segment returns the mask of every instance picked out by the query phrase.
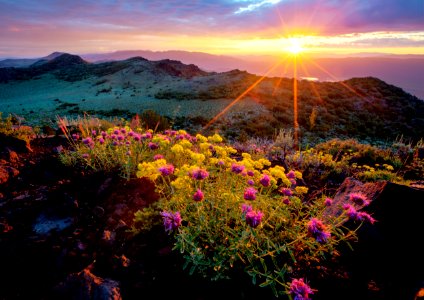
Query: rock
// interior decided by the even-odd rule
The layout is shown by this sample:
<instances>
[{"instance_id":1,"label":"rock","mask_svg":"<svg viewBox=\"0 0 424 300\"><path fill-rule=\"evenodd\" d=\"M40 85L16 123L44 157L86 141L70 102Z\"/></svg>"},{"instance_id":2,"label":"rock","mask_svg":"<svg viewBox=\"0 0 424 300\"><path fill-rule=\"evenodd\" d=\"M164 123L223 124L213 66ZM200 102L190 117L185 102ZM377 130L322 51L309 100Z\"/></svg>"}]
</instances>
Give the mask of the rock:
<instances>
[{"instance_id":1,"label":"rock","mask_svg":"<svg viewBox=\"0 0 424 300\"><path fill-rule=\"evenodd\" d=\"M86 268L81 272L69 275L65 282L64 282L59 286L58 290L60 294L66 295L66 299L85 300L122 300L120 292L119 283L113 280L109 279L104 279L93 274L92 274L90 269Z\"/></svg>"},{"instance_id":2,"label":"rock","mask_svg":"<svg viewBox=\"0 0 424 300\"><path fill-rule=\"evenodd\" d=\"M0 184L2 184L6 183L9 179L9 173L5 167L0 166Z\"/></svg>"},{"instance_id":3,"label":"rock","mask_svg":"<svg viewBox=\"0 0 424 300\"><path fill-rule=\"evenodd\" d=\"M19 170L18 170L15 168L9 166L5 168L9 174L10 177L15 177L19 175L20 174Z\"/></svg>"},{"instance_id":4,"label":"rock","mask_svg":"<svg viewBox=\"0 0 424 300\"><path fill-rule=\"evenodd\" d=\"M69 217L60 219L58 218L50 218L46 217L43 213L37 219L35 225L34 223L33 229L37 234L42 235L47 235L51 233L53 231L61 231L72 225L73 221L73 219Z\"/></svg>"},{"instance_id":5,"label":"rock","mask_svg":"<svg viewBox=\"0 0 424 300\"><path fill-rule=\"evenodd\" d=\"M364 223L357 232L358 242L352 244L353 252L346 248L341 255L341 266L346 266L350 273L349 284L352 284L352 290L345 292L350 296L344 299L385 299L389 294L392 299L413 299L424 282L424 264L422 240L424 229L423 215L424 207L424 190L383 181L374 183L364 183L348 178L342 185L334 198L333 206L342 205L346 200L347 195L352 192L360 192L368 196L371 203L362 209L372 215L376 220L375 224ZM332 208L325 213L339 214L339 209ZM371 281L378 289L370 290L368 285Z\"/></svg>"},{"instance_id":6,"label":"rock","mask_svg":"<svg viewBox=\"0 0 424 300\"><path fill-rule=\"evenodd\" d=\"M31 152L31 149L29 145L26 141L1 133L0 134L0 144L3 148L4 149L0 149L0 151L4 151L7 148L14 151L21 153L24 153Z\"/></svg>"},{"instance_id":7,"label":"rock","mask_svg":"<svg viewBox=\"0 0 424 300\"><path fill-rule=\"evenodd\" d=\"M96 206L93 210L94 215L98 216L96 217L100 217L104 216L105 212L104 208L103 208L100 206Z\"/></svg>"},{"instance_id":8,"label":"rock","mask_svg":"<svg viewBox=\"0 0 424 300\"><path fill-rule=\"evenodd\" d=\"M17 153L16 152L9 149L8 150L8 158L9 162L14 163L20 162L19 161L19 157Z\"/></svg>"}]
</instances>

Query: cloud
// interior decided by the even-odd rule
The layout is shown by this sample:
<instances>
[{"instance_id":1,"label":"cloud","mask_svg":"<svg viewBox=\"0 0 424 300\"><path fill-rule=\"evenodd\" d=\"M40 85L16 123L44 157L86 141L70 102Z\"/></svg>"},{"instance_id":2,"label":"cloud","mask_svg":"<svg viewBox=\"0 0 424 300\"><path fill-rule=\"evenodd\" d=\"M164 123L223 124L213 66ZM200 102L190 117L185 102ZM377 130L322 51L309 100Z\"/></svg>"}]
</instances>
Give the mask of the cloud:
<instances>
[{"instance_id":1,"label":"cloud","mask_svg":"<svg viewBox=\"0 0 424 300\"><path fill-rule=\"evenodd\" d=\"M253 1L256 3L249 4L249 5L245 7L241 7L236 11L233 13L237 14L245 12L249 12L257 9L265 5L272 5L281 2L281 0L263 0L263 1L256 2L258 1Z\"/></svg>"}]
</instances>

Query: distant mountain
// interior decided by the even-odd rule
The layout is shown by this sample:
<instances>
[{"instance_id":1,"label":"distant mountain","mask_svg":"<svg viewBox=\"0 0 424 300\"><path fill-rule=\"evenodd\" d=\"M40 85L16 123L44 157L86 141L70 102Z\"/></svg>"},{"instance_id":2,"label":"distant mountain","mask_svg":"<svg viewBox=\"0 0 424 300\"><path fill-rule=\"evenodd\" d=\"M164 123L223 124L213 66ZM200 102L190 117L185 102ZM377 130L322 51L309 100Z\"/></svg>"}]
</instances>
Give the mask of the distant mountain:
<instances>
[{"instance_id":1,"label":"distant mountain","mask_svg":"<svg viewBox=\"0 0 424 300\"><path fill-rule=\"evenodd\" d=\"M39 62L44 62L49 61L65 53L61 52L54 52L49 55L41 58L27 59L9 59L1 60L0 63L0 68L12 67L19 68L23 68L28 67Z\"/></svg>"},{"instance_id":2,"label":"distant mountain","mask_svg":"<svg viewBox=\"0 0 424 300\"><path fill-rule=\"evenodd\" d=\"M272 136L277 128L291 128L293 123L293 79L281 77L261 77L238 69L225 72L207 72L195 65L169 59L151 61L139 56L123 60L98 63L90 63L78 56L69 54L62 54L48 61L36 63L26 68L0 68L0 104L4 113L21 113L31 117L31 112L43 113L50 118L59 115L86 113L111 116L124 112L126 116L152 109L173 120L174 124L181 127L204 125L219 113L226 112L212 127L226 132L228 136ZM415 140L424 137L424 102L401 89L374 77L356 78L341 81L314 82L298 79L298 120L302 135L310 141L335 137L356 138L363 140L376 140L392 141L398 136ZM237 103L232 102L243 95Z\"/></svg>"}]
</instances>

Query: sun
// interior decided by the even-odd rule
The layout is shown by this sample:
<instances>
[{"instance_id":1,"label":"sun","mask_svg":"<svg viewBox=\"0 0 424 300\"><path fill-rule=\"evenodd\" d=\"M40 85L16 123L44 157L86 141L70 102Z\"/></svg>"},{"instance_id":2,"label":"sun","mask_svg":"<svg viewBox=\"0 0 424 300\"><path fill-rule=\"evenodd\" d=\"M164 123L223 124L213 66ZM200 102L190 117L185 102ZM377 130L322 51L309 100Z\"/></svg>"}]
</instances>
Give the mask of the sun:
<instances>
[{"instance_id":1,"label":"sun","mask_svg":"<svg viewBox=\"0 0 424 300\"><path fill-rule=\"evenodd\" d=\"M300 53L304 51L304 49L301 42L298 38L290 38L289 40L289 44L287 48L287 51L292 54L294 55L298 55Z\"/></svg>"}]
</instances>

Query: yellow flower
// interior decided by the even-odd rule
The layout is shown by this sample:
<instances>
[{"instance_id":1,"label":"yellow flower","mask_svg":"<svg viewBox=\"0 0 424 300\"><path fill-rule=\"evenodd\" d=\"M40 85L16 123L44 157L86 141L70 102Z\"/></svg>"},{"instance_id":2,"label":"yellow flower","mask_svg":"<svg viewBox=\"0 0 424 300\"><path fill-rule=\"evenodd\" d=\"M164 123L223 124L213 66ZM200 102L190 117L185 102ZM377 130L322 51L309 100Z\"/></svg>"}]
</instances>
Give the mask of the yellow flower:
<instances>
[{"instance_id":1,"label":"yellow flower","mask_svg":"<svg viewBox=\"0 0 424 300\"><path fill-rule=\"evenodd\" d=\"M223 141L222 137L218 134L216 133L212 136L210 136L209 135L208 140L212 142L219 143Z\"/></svg>"},{"instance_id":2,"label":"yellow flower","mask_svg":"<svg viewBox=\"0 0 424 300\"><path fill-rule=\"evenodd\" d=\"M182 177L178 177L173 181L171 183L172 186L179 190L184 189L189 189L190 187L190 181L188 176L180 176Z\"/></svg>"},{"instance_id":3,"label":"yellow flower","mask_svg":"<svg viewBox=\"0 0 424 300\"><path fill-rule=\"evenodd\" d=\"M184 153L184 149L181 145L177 144L171 147L171 151L176 154L179 154Z\"/></svg>"},{"instance_id":4,"label":"yellow flower","mask_svg":"<svg viewBox=\"0 0 424 300\"><path fill-rule=\"evenodd\" d=\"M295 189L296 193L301 194L306 194L308 192L308 188L304 186L297 186Z\"/></svg>"},{"instance_id":5,"label":"yellow flower","mask_svg":"<svg viewBox=\"0 0 424 300\"><path fill-rule=\"evenodd\" d=\"M298 171L295 171L295 177L298 179L302 179L302 173Z\"/></svg>"},{"instance_id":6,"label":"yellow flower","mask_svg":"<svg viewBox=\"0 0 424 300\"><path fill-rule=\"evenodd\" d=\"M201 164L205 159L205 155L204 155L200 153L191 152L190 156L192 160L194 160L197 164Z\"/></svg>"},{"instance_id":7,"label":"yellow flower","mask_svg":"<svg viewBox=\"0 0 424 300\"><path fill-rule=\"evenodd\" d=\"M203 143L208 141L208 139L204 136L200 134L198 134L197 133L196 138L198 142L203 142Z\"/></svg>"},{"instance_id":8,"label":"yellow flower","mask_svg":"<svg viewBox=\"0 0 424 300\"><path fill-rule=\"evenodd\" d=\"M191 148L193 145L188 140L182 139L184 140L181 140L178 144L185 148Z\"/></svg>"}]
</instances>

